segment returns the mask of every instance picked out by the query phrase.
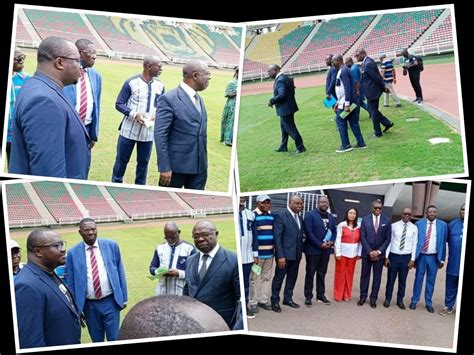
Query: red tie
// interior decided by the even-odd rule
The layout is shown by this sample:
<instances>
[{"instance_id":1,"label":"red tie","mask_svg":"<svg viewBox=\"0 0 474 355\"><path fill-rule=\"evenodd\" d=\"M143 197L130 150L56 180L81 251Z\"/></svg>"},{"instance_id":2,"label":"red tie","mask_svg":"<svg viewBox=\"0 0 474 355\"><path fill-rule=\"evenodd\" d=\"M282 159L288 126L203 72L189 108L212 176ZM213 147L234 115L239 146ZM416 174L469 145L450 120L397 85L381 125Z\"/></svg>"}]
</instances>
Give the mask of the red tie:
<instances>
[{"instance_id":1,"label":"red tie","mask_svg":"<svg viewBox=\"0 0 474 355\"><path fill-rule=\"evenodd\" d=\"M430 222L429 225L426 236L425 240L423 245L422 252L425 253L428 251L428 248L430 240L431 235L432 227L433 222Z\"/></svg>"},{"instance_id":2,"label":"red tie","mask_svg":"<svg viewBox=\"0 0 474 355\"><path fill-rule=\"evenodd\" d=\"M84 122L85 122L87 110L87 89L85 79L86 81L85 74L85 70L81 68L80 73L80 78L81 82L80 87L80 98L79 115L83 123Z\"/></svg>"},{"instance_id":3,"label":"red tie","mask_svg":"<svg viewBox=\"0 0 474 355\"><path fill-rule=\"evenodd\" d=\"M102 293L100 283L99 273L98 269L97 260L94 251L95 246L93 246L89 248L90 252L91 264L93 281L94 293L96 298L99 299L102 295Z\"/></svg>"}]
</instances>

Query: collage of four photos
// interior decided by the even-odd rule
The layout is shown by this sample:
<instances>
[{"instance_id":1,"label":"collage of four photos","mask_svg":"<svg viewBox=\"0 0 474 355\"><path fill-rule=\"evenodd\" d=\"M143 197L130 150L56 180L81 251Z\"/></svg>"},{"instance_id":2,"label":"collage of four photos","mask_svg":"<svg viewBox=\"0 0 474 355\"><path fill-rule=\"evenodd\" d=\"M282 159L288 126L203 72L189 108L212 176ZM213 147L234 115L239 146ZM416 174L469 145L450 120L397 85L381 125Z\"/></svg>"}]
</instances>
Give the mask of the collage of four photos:
<instances>
[{"instance_id":1,"label":"collage of four photos","mask_svg":"<svg viewBox=\"0 0 474 355\"><path fill-rule=\"evenodd\" d=\"M242 334L278 338L432 351L457 352L467 231L463 218L468 217L471 180L461 179L469 176L454 4L370 11L238 23L15 4L14 8L1 160L2 191L14 348L19 353Z\"/></svg>"}]
</instances>

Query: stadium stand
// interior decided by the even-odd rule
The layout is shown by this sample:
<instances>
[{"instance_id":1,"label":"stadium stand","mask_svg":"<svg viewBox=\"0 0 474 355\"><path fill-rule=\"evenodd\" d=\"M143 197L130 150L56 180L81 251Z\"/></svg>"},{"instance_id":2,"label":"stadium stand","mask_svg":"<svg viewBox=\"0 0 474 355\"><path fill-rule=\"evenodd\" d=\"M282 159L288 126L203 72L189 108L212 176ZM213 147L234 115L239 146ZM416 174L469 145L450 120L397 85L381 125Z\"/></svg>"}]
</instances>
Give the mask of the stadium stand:
<instances>
[{"instance_id":1,"label":"stadium stand","mask_svg":"<svg viewBox=\"0 0 474 355\"><path fill-rule=\"evenodd\" d=\"M90 39L94 44L96 49L100 52L108 52L110 48L103 48L88 28L79 14L62 12L51 11L31 9L25 9L24 11L30 22L42 39L52 36L57 36L65 38L73 42L81 38Z\"/></svg>"},{"instance_id":2,"label":"stadium stand","mask_svg":"<svg viewBox=\"0 0 474 355\"><path fill-rule=\"evenodd\" d=\"M142 57L150 55L159 55L156 50L136 41L133 37L126 32L122 32L119 28L115 27L111 17L108 16L87 14L86 16L97 32L112 50L126 57L136 58L137 57Z\"/></svg>"},{"instance_id":3,"label":"stadium stand","mask_svg":"<svg viewBox=\"0 0 474 355\"><path fill-rule=\"evenodd\" d=\"M8 184L5 185L8 204L8 215L10 227L19 227L43 225L44 221L25 189L23 184Z\"/></svg>"},{"instance_id":4,"label":"stadium stand","mask_svg":"<svg viewBox=\"0 0 474 355\"><path fill-rule=\"evenodd\" d=\"M41 181L31 183L43 203L58 223L63 224L70 224L79 222L84 217L69 194L64 184L57 182Z\"/></svg>"},{"instance_id":5,"label":"stadium stand","mask_svg":"<svg viewBox=\"0 0 474 355\"><path fill-rule=\"evenodd\" d=\"M89 217L95 219L96 221L107 220L117 220L117 213L113 210L100 191L96 185L75 184L71 183L70 185L77 196L84 206L89 212Z\"/></svg>"},{"instance_id":6,"label":"stadium stand","mask_svg":"<svg viewBox=\"0 0 474 355\"><path fill-rule=\"evenodd\" d=\"M229 35L230 38L234 41L236 45L240 48L241 44L241 38L243 29L238 27L234 27L232 28L234 32L234 33Z\"/></svg>"},{"instance_id":7,"label":"stadium stand","mask_svg":"<svg viewBox=\"0 0 474 355\"><path fill-rule=\"evenodd\" d=\"M307 37L310 33L314 26L306 25L302 25L295 29L279 40L280 51L282 58L282 64L284 65L291 57L302 44Z\"/></svg>"},{"instance_id":8,"label":"stadium stand","mask_svg":"<svg viewBox=\"0 0 474 355\"><path fill-rule=\"evenodd\" d=\"M354 17L334 19L323 22L321 26L304 49L294 61L290 64L289 68L309 67L323 63L327 54L344 54L368 27L374 16L358 16Z\"/></svg>"},{"instance_id":9,"label":"stadium stand","mask_svg":"<svg viewBox=\"0 0 474 355\"><path fill-rule=\"evenodd\" d=\"M197 210L201 210L207 213L225 213L232 212L232 201L229 197L204 195L181 193L176 194L184 201L193 209Z\"/></svg>"},{"instance_id":10,"label":"stadium stand","mask_svg":"<svg viewBox=\"0 0 474 355\"><path fill-rule=\"evenodd\" d=\"M452 29L451 14L449 14L437 28L433 32L422 44L424 46L442 46L447 44L449 45L453 43Z\"/></svg>"},{"instance_id":11,"label":"stadium stand","mask_svg":"<svg viewBox=\"0 0 474 355\"><path fill-rule=\"evenodd\" d=\"M32 43L33 41L32 37L31 37L20 18L17 19L16 39L16 43L20 44L23 43Z\"/></svg>"},{"instance_id":12,"label":"stadium stand","mask_svg":"<svg viewBox=\"0 0 474 355\"><path fill-rule=\"evenodd\" d=\"M365 39L361 42L360 46L365 48L368 55L377 59L381 54L398 53L404 48L409 48L418 38L421 34L429 28L429 27L443 11L441 8L434 10L430 10L394 13L384 14Z\"/></svg>"},{"instance_id":13,"label":"stadium stand","mask_svg":"<svg viewBox=\"0 0 474 355\"><path fill-rule=\"evenodd\" d=\"M117 187L106 187L110 194L130 218L137 219L154 218L190 215L190 212L183 207L170 197L169 193L165 192Z\"/></svg>"}]
</instances>

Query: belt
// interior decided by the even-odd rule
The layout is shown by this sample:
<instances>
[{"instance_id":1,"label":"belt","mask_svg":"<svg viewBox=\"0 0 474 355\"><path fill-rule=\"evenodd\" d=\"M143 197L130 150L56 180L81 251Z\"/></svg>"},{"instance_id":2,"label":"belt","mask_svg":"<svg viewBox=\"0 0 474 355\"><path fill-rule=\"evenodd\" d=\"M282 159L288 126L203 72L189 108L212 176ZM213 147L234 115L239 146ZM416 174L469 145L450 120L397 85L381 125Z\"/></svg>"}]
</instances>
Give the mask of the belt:
<instances>
[{"instance_id":1,"label":"belt","mask_svg":"<svg viewBox=\"0 0 474 355\"><path fill-rule=\"evenodd\" d=\"M111 297L113 294L113 293L109 295L101 298L99 299L87 299L89 298L85 299L88 301L95 302L104 300Z\"/></svg>"}]
</instances>

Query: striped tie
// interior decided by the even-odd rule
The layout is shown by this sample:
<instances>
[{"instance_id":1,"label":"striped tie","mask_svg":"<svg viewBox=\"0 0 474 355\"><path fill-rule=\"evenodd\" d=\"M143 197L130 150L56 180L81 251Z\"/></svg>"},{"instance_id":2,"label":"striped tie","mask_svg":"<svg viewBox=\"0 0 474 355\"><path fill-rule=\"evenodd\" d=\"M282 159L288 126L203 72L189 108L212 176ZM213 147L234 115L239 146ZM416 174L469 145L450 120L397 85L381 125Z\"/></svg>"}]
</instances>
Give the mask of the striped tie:
<instances>
[{"instance_id":1,"label":"striped tie","mask_svg":"<svg viewBox=\"0 0 474 355\"><path fill-rule=\"evenodd\" d=\"M422 252L425 253L428 251L428 248L430 240L432 228L432 222L430 222L429 225L426 236L425 240L423 245Z\"/></svg>"},{"instance_id":2,"label":"striped tie","mask_svg":"<svg viewBox=\"0 0 474 355\"><path fill-rule=\"evenodd\" d=\"M400 246L399 249L402 250L403 250L405 246L405 242L407 229L407 223L404 223L404 226L400 242Z\"/></svg>"},{"instance_id":3,"label":"striped tie","mask_svg":"<svg viewBox=\"0 0 474 355\"><path fill-rule=\"evenodd\" d=\"M94 293L96 298L99 299L101 298L102 294L100 283L99 273L98 269L97 260L94 251L95 246L90 246L92 247L89 247L90 252L90 256L92 272L93 283Z\"/></svg>"},{"instance_id":4,"label":"striped tie","mask_svg":"<svg viewBox=\"0 0 474 355\"><path fill-rule=\"evenodd\" d=\"M81 68L80 73L80 98L79 115L82 122L85 122L87 110L87 89L85 79L86 81L85 74L85 70Z\"/></svg>"}]
</instances>

